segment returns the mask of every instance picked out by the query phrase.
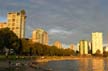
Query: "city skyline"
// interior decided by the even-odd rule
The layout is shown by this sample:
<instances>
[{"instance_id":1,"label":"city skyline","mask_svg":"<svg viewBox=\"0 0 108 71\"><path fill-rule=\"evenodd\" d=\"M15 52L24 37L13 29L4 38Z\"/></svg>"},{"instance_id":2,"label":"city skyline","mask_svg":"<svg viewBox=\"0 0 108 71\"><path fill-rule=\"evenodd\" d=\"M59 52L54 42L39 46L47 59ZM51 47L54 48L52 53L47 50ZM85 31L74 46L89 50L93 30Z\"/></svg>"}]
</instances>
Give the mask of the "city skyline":
<instances>
[{"instance_id":1,"label":"city skyline","mask_svg":"<svg viewBox=\"0 0 108 71\"><path fill-rule=\"evenodd\" d=\"M3 1L4 0L0 1L0 21L6 21L6 14L11 11L18 11L22 9L25 9L27 13L26 29L26 37L29 37L29 39L32 35L32 31L37 28L42 28L46 30L48 32L49 36L49 44L53 44L54 41L59 40L61 41L63 45L69 45L72 43L76 45L79 41L80 40L91 40L91 33L94 32L103 32L104 35L103 36L104 44L106 44L108 40L108 27L107 29L108 23L108 1L106 0L86 0L50 0L15 0L11 0Z\"/></svg>"}]
</instances>

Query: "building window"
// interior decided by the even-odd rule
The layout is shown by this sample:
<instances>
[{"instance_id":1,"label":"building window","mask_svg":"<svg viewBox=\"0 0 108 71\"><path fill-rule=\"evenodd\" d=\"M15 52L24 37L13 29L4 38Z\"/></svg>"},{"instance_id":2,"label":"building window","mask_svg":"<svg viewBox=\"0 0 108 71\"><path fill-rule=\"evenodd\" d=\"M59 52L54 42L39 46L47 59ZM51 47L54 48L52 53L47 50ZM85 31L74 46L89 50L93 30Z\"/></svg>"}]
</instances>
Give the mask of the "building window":
<instances>
[{"instance_id":1,"label":"building window","mask_svg":"<svg viewBox=\"0 0 108 71\"><path fill-rule=\"evenodd\" d=\"M12 31L16 30L14 29L16 28L12 27Z\"/></svg>"},{"instance_id":2,"label":"building window","mask_svg":"<svg viewBox=\"0 0 108 71\"><path fill-rule=\"evenodd\" d=\"M12 15L12 17L15 17L15 15Z\"/></svg>"},{"instance_id":3,"label":"building window","mask_svg":"<svg viewBox=\"0 0 108 71\"><path fill-rule=\"evenodd\" d=\"M19 29L19 27L16 27L16 29Z\"/></svg>"},{"instance_id":4,"label":"building window","mask_svg":"<svg viewBox=\"0 0 108 71\"><path fill-rule=\"evenodd\" d=\"M17 13L17 15L20 15L20 13Z\"/></svg>"},{"instance_id":5,"label":"building window","mask_svg":"<svg viewBox=\"0 0 108 71\"><path fill-rule=\"evenodd\" d=\"M12 26L15 26L15 23L12 23Z\"/></svg>"},{"instance_id":6,"label":"building window","mask_svg":"<svg viewBox=\"0 0 108 71\"><path fill-rule=\"evenodd\" d=\"M16 19L12 19L13 23L15 20Z\"/></svg>"}]
</instances>

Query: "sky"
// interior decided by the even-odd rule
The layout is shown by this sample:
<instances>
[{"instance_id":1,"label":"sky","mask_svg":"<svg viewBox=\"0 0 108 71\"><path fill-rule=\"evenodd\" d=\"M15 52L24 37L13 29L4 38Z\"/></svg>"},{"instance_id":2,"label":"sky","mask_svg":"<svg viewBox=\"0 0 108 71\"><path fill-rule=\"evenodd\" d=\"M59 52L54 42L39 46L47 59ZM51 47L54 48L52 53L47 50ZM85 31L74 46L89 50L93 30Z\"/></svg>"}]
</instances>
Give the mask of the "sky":
<instances>
[{"instance_id":1,"label":"sky","mask_svg":"<svg viewBox=\"0 0 108 71\"><path fill-rule=\"evenodd\" d=\"M94 32L102 32L103 34L104 45L108 43L108 0L0 0L0 22L7 21L7 13L11 11L20 11L21 9L25 9L26 11L27 18L26 21L26 35L24 35L28 38L31 38L32 34L32 31L38 29L36 28L41 28L48 32L49 38L49 44L52 44L57 40L61 41L64 46L67 46L71 44L75 44L75 45L81 40L86 40L91 41L91 33Z\"/></svg>"}]
</instances>

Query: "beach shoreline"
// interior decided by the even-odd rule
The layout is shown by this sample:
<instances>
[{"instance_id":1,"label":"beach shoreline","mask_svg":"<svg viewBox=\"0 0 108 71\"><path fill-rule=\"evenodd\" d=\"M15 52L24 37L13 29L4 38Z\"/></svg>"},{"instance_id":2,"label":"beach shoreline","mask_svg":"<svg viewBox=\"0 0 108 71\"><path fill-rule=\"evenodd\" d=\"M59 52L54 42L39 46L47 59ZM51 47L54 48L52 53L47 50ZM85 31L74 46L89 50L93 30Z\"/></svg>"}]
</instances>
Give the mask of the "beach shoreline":
<instances>
[{"instance_id":1,"label":"beach shoreline","mask_svg":"<svg viewBox=\"0 0 108 71\"><path fill-rule=\"evenodd\" d=\"M86 59L94 59L92 58L99 59L103 59L105 57L98 57L86 56L87 57L79 56L43 56L41 57L40 57L34 60L34 61L39 63L44 62L55 61L68 60L73 60Z\"/></svg>"}]
</instances>

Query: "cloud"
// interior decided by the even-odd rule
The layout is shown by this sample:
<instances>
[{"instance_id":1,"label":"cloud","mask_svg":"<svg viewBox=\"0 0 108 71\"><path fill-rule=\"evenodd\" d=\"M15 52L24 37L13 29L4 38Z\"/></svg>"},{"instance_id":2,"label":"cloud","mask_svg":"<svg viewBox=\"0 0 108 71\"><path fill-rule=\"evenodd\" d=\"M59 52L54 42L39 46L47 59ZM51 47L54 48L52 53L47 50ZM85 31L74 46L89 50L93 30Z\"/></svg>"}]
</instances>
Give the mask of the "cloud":
<instances>
[{"instance_id":1,"label":"cloud","mask_svg":"<svg viewBox=\"0 0 108 71\"><path fill-rule=\"evenodd\" d=\"M73 33L71 31L67 31L62 29L53 28L55 29L50 29L48 32L50 35L61 34L69 35Z\"/></svg>"},{"instance_id":2,"label":"cloud","mask_svg":"<svg viewBox=\"0 0 108 71\"><path fill-rule=\"evenodd\" d=\"M42 5L47 4L47 0L28 0L32 3Z\"/></svg>"},{"instance_id":3,"label":"cloud","mask_svg":"<svg viewBox=\"0 0 108 71\"><path fill-rule=\"evenodd\" d=\"M31 37L32 33L33 30L37 28L42 28L46 30L49 33L50 43L52 43L56 40L60 40L63 44L68 45L71 43L77 44L79 41L79 40L83 39L87 40L91 40L91 33L94 32L98 31L103 32L104 36L104 43L108 42L107 41L107 39L108 27L107 29L108 23L108 1L106 0L22 0L24 1L20 0L0 0L0 16L2 17L6 17L6 13L9 11L18 11L22 9L23 8L25 9L27 13L26 30L26 37Z\"/></svg>"}]
</instances>

